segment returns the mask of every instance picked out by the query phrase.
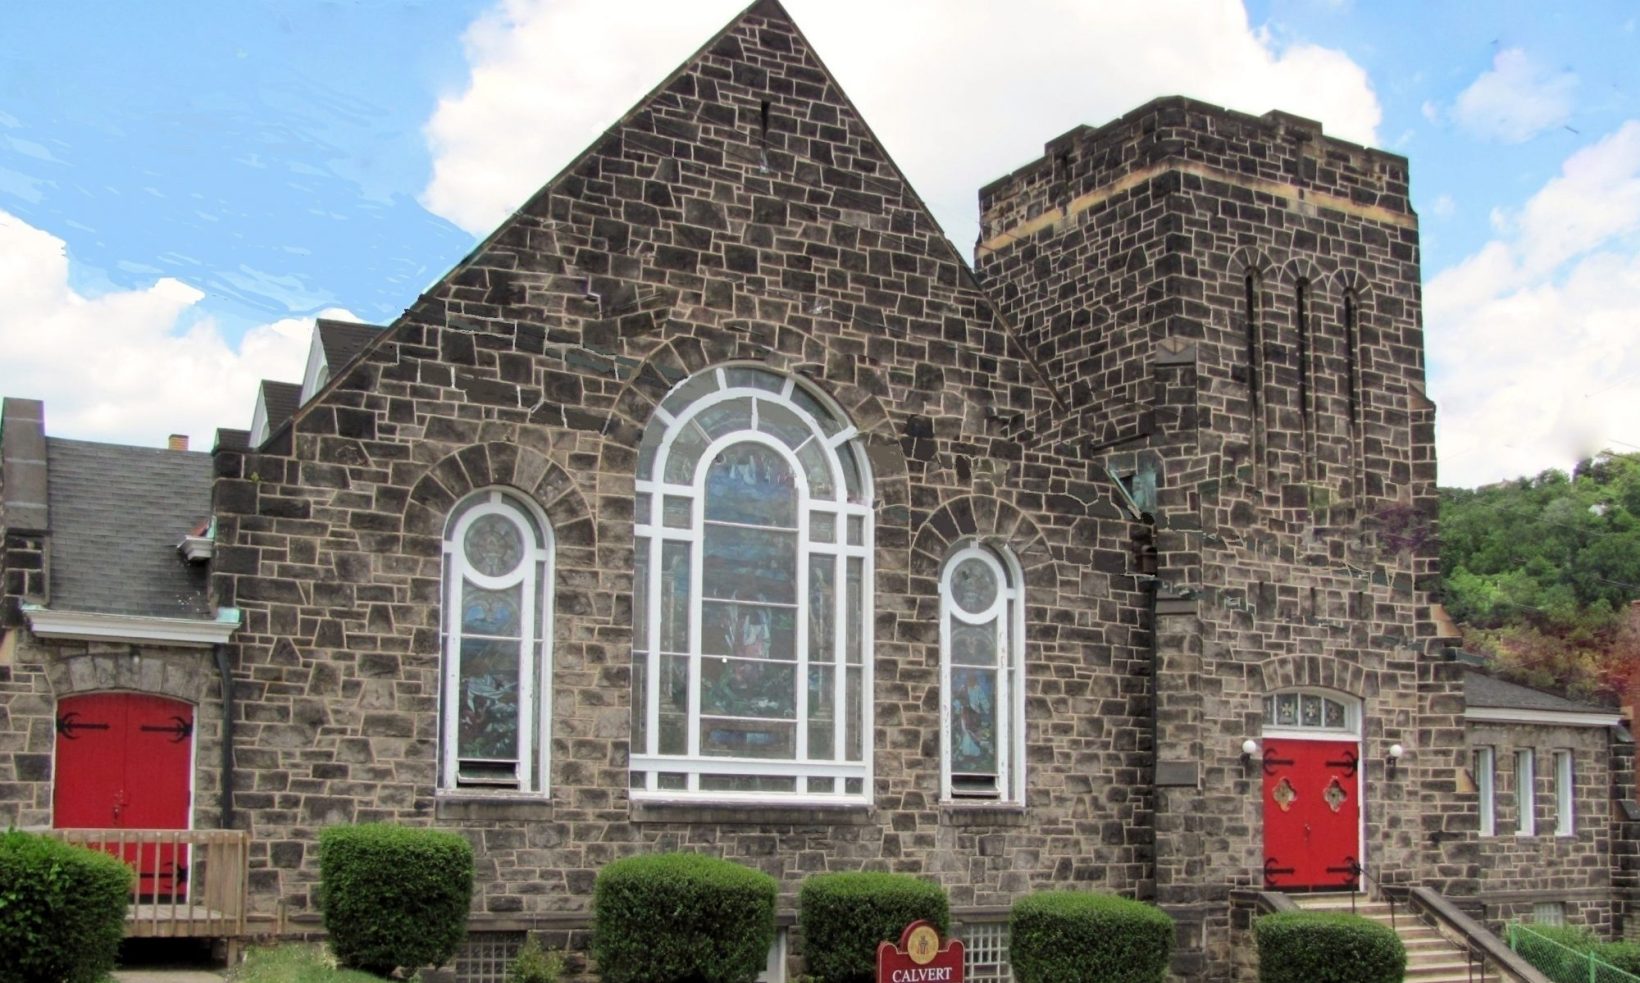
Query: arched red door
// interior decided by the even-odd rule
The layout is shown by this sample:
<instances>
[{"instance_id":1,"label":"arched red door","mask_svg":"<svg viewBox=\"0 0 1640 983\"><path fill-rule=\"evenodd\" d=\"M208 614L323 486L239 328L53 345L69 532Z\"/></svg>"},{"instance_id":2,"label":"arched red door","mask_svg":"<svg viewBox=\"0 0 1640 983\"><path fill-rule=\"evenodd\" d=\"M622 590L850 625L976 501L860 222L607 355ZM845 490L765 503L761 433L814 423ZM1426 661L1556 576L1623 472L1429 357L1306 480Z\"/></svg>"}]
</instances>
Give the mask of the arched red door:
<instances>
[{"instance_id":1,"label":"arched red door","mask_svg":"<svg viewBox=\"0 0 1640 983\"><path fill-rule=\"evenodd\" d=\"M133 829L187 829L190 824L194 709L189 703L151 695L130 693L97 693L66 697L58 702L53 799L53 825L58 828ZM177 896L186 891L187 854L166 846L137 852L129 849L127 860L138 866L140 894L151 896Z\"/></svg>"}]
</instances>

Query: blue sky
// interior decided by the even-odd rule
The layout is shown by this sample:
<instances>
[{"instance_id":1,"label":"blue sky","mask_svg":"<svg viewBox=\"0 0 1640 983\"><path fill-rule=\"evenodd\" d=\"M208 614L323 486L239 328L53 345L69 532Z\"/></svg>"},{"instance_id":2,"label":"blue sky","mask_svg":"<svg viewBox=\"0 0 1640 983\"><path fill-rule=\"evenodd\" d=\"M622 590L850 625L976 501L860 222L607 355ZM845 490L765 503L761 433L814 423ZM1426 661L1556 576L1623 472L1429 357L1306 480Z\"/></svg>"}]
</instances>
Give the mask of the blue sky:
<instances>
[{"instance_id":1,"label":"blue sky","mask_svg":"<svg viewBox=\"0 0 1640 983\"><path fill-rule=\"evenodd\" d=\"M741 6L736 0L375 0L123 3L67 0L13 8L0 28L0 284L14 300L0 316L0 393L46 398L49 429L60 435L155 444L177 430L207 446L213 426L247 426L257 378L298 379L311 317L322 312L384 323ZM1328 132L1409 155L1423 231L1431 389L1439 404L1443 484L1472 484L1571 464L1583 453L1640 444L1640 234L1640 71L1632 3L1429 3L1326 0L1160 0L1146 4L1050 0L789 0L789 8L959 245L973 243L976 187L1040 153L1042 143L1079 122L1098 124L1154 96L1179 92L1256 113L1276 107L1321 119Z\"/></svg>"}]
</instances>

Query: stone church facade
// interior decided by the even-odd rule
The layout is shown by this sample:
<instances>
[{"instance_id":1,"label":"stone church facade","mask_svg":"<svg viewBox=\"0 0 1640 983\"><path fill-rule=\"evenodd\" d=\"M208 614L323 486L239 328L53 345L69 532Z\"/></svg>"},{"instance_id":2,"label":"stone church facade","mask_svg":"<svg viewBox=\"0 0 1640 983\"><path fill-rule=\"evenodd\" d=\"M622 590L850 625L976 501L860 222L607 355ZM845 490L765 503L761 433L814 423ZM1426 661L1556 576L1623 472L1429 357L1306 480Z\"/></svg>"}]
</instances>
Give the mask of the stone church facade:
<instances>
[{"instance_id":1,"label":"stone church facade","mask_svg":"<svg viewBox=\"0 0 1640 983\"><path fill-rule=\"evenodd\" d=\"M285 929L313 925L317 832L329 824L381 820L448 826L473 840L480 865L474 931L579 930L599 867L634 851L708 851L775 874L788 912L802 877L822 870L893 869L939 880L964 924L995 922L1023 892L1071 886L1155 900L1178 919L1180 978L1228 980L1256 890L1344 884L1417 885L1487 903L1493 921L1561 903L1572 919L1619 931L1632 888L1629 753L1604 712L1573 705L1476 715L1430 602L1436 566L1434 408L1425 395L1418 237L1404 158L1334 140L1312 122L1276 113L1256 118L1173 97L1048 142L1043 157L984 188L975 265L950 243L778 3L762 0L712 40L390 325L316 354L294 411L259 404L258 433L222 431L210 456L177 450L188 474L165 478L147 458L121 465L192 494L159 532L195 540L185 610L164 610L161 629L75 628L66 611L161 618L57 581L93 561L54 553L68 514L103 515L60 461L101 453L47 438L37 405L10 399L1 431L5 640L0 668L0 819L49 827L65 776L52 773L64 697L103 692L152 693L194 707L190 824L250 829L252 907ZM1558 803L1548 760L1567 752L1578 825L1557 837L1485 835L1482 804L1524 773ZM1286 795L1300 811L1325 797L1348 842L1330 873L1272 854ZM1289 743L1311 737L1347 748L1328 785L1283 784ZM1543 747L1541 771L1507 771L1516 745ZM1548 884L1530 873L1546 862L1585 874ZM1496 783L1476 770L1480 746L1495 752Z\"/></svg>"}]
</instances>

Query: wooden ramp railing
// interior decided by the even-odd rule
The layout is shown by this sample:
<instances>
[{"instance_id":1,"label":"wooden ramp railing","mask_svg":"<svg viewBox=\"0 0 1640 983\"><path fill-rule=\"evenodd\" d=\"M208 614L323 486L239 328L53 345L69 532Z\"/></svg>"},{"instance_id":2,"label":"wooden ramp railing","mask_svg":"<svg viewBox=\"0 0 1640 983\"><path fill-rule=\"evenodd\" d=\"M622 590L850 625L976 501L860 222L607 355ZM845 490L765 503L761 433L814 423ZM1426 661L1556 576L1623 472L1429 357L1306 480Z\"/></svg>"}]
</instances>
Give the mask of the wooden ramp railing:
<instances>
[{"instance_id":1,"label":"wooden ramp railing","mask_svg":"<svg viewBox=\"0 0 1640 983\"><path fill-rule=\"evenodd\" d=\"M137 872L126 920L126 937L200 937L228 939L231 948L245 933L249 832L239 830L43 829L46 835L118 856Z\"/></svg>"}]
</instances>

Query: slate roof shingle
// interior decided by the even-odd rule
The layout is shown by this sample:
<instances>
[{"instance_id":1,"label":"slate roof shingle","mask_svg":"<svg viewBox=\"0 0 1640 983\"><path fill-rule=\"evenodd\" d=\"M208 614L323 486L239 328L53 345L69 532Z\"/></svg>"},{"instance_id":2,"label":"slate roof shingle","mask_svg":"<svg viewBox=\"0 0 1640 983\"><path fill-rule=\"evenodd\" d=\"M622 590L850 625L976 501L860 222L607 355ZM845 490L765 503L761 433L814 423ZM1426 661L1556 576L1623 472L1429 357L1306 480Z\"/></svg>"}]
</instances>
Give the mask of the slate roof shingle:
<instances>
[{"instance_id":1,"label":"slate roof shingle","mask_svg":"<svg viewBox=\"0 0 1640 983\"><path fill-rule=\"evenodd\" d=\"M1520 710L1592 713L1616 713L1612 707L1572 700L1562 696L1496 678L1480 672L1466 672L1464 679L1465 706Z\"/></svg>"},{"instance_id":2,"label":"slate roof shingle","mask_svg":"<svg viewBox=\"0 0 1640 983\"><path fill-rule=\"evenodd\" d=\"M261 385L261 396L266 413L266 429L269 434L274 433L290 419L301 405L302 388L300 384L283 382L272 380L262 380Z\"/></svg>"},{"instance_id":3,"label":"slate roof shingle","mask_svg":"<svg viewBox=\"0 0 1640 983\"><path fill-rule=\"evenodd\" d=\"M353 359L385 329L380 326L324 319L317 319L316 328L324 354L325 364L333 375Z\"/></svg>"},{"instance_id":4,"label":"slate roof shingle","mask_svg":"<svg viewBox=\"0 0 1640 983\"><path fill-rule=\"evenodd\" d=\"M49 607L53 610L211 620L206 597L206 571L203 564L190 565L178 554L176 543L210 517L213 468L210 454L47 438L48 488L51 527Z\"/></svg>"}]
</instances>

